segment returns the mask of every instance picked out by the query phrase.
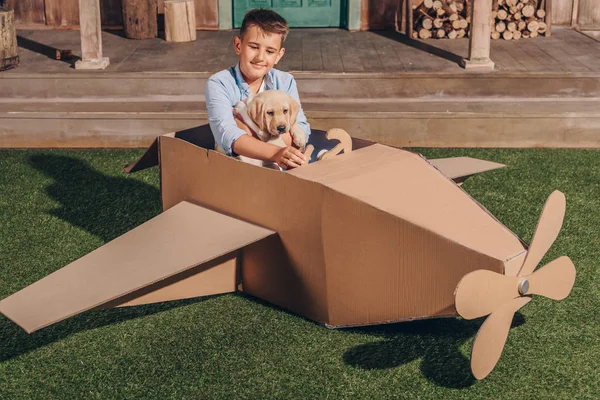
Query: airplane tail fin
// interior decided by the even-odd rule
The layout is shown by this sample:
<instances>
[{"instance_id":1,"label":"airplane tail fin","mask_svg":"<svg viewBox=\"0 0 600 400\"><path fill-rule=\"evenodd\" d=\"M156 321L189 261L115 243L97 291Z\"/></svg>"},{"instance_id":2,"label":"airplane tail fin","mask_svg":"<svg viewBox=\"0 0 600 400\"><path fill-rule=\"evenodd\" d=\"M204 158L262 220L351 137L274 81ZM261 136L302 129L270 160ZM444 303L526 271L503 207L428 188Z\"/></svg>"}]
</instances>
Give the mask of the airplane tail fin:
<instances>
[{"instance_id":1,"label":"airplane tail fin","mask_svg":"<svg viewBox=\"0 0 600 400\"><path fill-rule=\"evenodd\" d=\"M505 167L505 165L493 162L467 157L454 157L450 158L429 159L428 162L433 165L446 176L459 184L463 182L469 177L475 174L489 171Z\"/></svg>"}]
</instances>

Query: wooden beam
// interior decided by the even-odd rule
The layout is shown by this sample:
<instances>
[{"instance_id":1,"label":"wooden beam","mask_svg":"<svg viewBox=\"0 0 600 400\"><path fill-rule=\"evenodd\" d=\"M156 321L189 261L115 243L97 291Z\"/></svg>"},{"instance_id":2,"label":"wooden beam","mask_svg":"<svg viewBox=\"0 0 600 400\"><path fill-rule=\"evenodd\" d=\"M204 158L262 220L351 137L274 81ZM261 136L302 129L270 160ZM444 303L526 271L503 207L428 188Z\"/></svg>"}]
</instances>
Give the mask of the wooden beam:
<instances>
[{"instance_id":1,"label":"wooden beam","mask_svg":"<svg viewBox=\"0 0 600 400\"><path fill-rule=\"evenodd\" d=\"M102 48L101 25L100 5L98 0L79 0L80 26L80 31L82 54L82 59L76 62L75 68L86 70L105 69L109 64L109 58L103 56Z\"/></svg>"},{"instance_id":2,"label":"wooden beam","mask_svg":"<svg viewBox=\"0 0 600 400\"><path fill-rule=\"evenodd\" d=\"M361 0L348 0L348 22L347 29L350 31L356 31L360 30L361 26Z\"/></svg>"},{"instance_id":3,"label":"wooden beam","mask_svg":"<svg viewBox=\"0 0 600 400\"><path fill-rule=\"evenodd\" d=\"M552 24L553 15L552 6L552 0L546 0L545 5L545 13L546 11L545 22L547 27L544 35L545 37L549 37L551 36ZM578 3L578 0L574 0L577 1Z\"/></svg>"},{"instance_id":4,"label":"wooden beam","mask_svg":"<svg viewBox=\"0 0 600 400\"><path fill-rule=\"evenodd\" d=\"M491 31L490 23L491 19L492 1L488 0L467 0L472 2L471 28L469 46L469 58L462 61L462 65L465 69L494 70L494 63L489 57L490 53Z\"/></svg>"},{"instance_id":5,"label":"wooden beam","mask_svg":"<svg viewBox=\"0 0 600 400\"><path fill-rule=\"evenodd\" d=\"M579 0L573 0L572 10L571 21L571 27L576 26L578 25L579 5Z\"/></svg>"},{"instance_id":6,"label":"wooden beam","mask_svg":"<svg viewBox=\"0 0 600 400\"><path fill-rule=\"evenodd\" d=\"M233 30L233 11L232 4L231 0L218 0L218 30Z\"/></svg>"}]
</instances>

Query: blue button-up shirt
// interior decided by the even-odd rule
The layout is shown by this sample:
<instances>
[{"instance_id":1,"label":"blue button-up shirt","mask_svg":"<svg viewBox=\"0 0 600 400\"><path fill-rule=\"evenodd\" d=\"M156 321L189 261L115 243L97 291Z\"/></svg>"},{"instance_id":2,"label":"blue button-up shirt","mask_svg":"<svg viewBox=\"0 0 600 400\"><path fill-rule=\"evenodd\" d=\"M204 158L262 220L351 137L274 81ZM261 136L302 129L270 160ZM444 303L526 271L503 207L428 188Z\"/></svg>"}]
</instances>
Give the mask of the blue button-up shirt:
<instances>
[{"instance_id":1,"label":"blue button-up shirt","mask_svg":"<svg viewBox=\"0 0 600 400\"><path fill-rule=\"evenodd\" d=\"M229 155L233 154L232 149L233 143L246 132L236 126L232 110L236 103L250 96L250 86L245 82L238 65L212 75L208 80L205 88L206 106L208 113L208 120L216 143ZM308 141L310 134L310 126L302 109L295 80L292 74L275 69L271 69L264 78L265 90L281 90L292 96L300 105L299 112L296 121L305 133Z\"/></svg>"}]
</instances>

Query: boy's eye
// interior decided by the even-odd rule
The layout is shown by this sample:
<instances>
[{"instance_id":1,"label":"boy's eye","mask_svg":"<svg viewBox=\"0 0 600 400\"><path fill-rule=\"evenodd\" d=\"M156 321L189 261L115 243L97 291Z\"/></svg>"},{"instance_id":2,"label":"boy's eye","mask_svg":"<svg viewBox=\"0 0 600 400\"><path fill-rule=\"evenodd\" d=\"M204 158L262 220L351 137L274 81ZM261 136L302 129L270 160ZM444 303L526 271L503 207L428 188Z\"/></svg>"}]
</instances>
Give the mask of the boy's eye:
<instances>
[{"instance_id":1,"label":"boy's eye","mask_svg":"<svg viewBox=\"0 0 600 400\"><path fill-rule=\"evenodd\" d=\"M285 108L283 111L284 114L287 114L288 112L287 108L286 110Z\"/></svg>"},{"instance_id":2,"label":"boy's eye","mask_svg":"<svg viewBox=\"0 0 600 400\"><path fill-rule=\"evenodd\" d=\"M274 111L269 111L266 113L270 116L274 116Z\"/></svg>"},{"instance_id":3,"label":"boy's eye","mask_svg":"<svg viewBox=\"0 0 600 400\"><path fill-rule=\"evenodd\" d=\"M269 51L266 53L270 54L274 54L276 52L273 51Z\"/></svg>"}]
</instances>

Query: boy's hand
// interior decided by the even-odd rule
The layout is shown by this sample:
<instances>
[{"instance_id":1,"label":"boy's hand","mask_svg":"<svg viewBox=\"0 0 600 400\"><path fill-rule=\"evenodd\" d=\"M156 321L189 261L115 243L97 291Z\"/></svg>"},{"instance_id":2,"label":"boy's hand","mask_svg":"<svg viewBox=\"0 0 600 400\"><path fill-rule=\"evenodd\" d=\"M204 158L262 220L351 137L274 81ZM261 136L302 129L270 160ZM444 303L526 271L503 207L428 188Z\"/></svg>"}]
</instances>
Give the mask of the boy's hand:
<instances>
[{"instance_id":1,"label":"boy's hand","mask_svg":"<svg viewBox=\"0 0 600 400\"><path fill-rule=\"evenodd\" d=\"M281 168L285 169L289 169L296 168L300 166L304 163L306 163L306 157L298 150L292 147L285 147L277 151L270 161L277 163Z\"/></svg>"},{"instance_id":2,"label":"boy's hand","mask_svg":"<svg viewBox=\"0 0 600 400\"><path fill-rule=\"evenodd\" d=\"M299 150L291 146L292 144L292 136L290 131L286 134L281 136L282 139L287 146L283 148L279 148L276 153L269 157L269 161L272 161L278 164L282 169L289 169L296 168L307 162L303 153ZM233 109L234 119L238 127L246 132L251 136L254 136L252 131L245 122L242 121L235 109ZM253 137L254 141L259 139ZM250 154L246 156L252 157Z\"/></svg>"}]
</instances>

